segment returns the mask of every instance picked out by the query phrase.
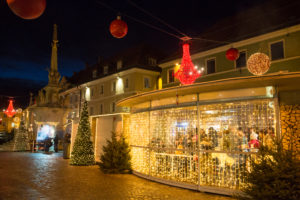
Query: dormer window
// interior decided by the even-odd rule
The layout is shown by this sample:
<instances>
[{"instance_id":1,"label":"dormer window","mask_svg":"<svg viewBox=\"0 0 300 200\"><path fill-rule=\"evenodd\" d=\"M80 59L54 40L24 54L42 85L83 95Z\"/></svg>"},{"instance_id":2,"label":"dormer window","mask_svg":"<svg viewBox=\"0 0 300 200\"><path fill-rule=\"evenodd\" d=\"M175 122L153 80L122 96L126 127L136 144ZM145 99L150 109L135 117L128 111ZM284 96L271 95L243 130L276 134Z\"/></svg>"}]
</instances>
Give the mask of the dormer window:
<instances>
[{"instance_id":1,"label":"dormer window","mask_svg":"<svg viewBox=\"0 0 300 200\"><path fill-rule=\"evenodd\" d=\"M148 60L149 65L156 65L157 64L157 60L155 58L149 57Z\"/></svg>"},{"instance_id":2,"label":"dormer window","mask_svg":"<svg viewBox=\"0 0 300 200\"><path fill-rule=\"evenodd\" d=\"M122 60L118 60L120 61L117 61L117 70L120 70L122 67Z\"/></svg>"},{"instance_id":3,"label":"dormer window","mask_svg":"<svg viewBox=\"0 0 300 200\"><path fill-rule=\"evenodd\" d=\"M97 76L97 70L95 70L97 69L93 70L92 74L92 78L96 78Z\"/></svg>"},{"instance_id":4,"label":"dormer window","mask_svg":"<svg viewBox=\"0 0 300 200\"><path fill-rule=\"evenodd\" d=\"M103 71L104 75L108 74L108 66L104 66Z\"/></svg>"}]
</instances>

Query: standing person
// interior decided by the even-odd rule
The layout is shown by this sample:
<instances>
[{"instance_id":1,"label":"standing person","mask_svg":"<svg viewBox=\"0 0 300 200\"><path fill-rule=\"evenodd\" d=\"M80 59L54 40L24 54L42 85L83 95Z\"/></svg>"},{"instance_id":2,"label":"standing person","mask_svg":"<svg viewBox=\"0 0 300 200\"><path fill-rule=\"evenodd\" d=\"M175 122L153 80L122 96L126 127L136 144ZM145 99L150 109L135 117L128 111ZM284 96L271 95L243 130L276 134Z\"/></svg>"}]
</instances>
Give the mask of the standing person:
<instances>
[{"instance_id":1,"label":"standing person","mask_svg":"<svg viewBox=\"0 0 300 200\"><path fill-rule=\"evenodd\" d=\"M59 140L58 135L57 133L54 139L54 146L55 152L58 152L58 144Z\"/></svg>"},{"instance_id":2,"label":"standing person","mask_svg":"<svg viewBox=\"0 0 300 200\"><path fill-rule=\"evenodd\" d=\"M64 141L63 146L64 144L63 157L65 159L69 159L70 157L70 145L71 139L70 141L71 137L71 134L69 133L65 133L64 137Z\"/></svg>"},{"instance_id":3,"label":"standing person","mask_svg":"<svg viewBox=\"0 0 300 200\"><path fill-rule=\"evenodd\" d=\"M248 142L247 137L246 137L244 132L243 131L241 127L239 127L238 130L238 139L239 149L243 151L244 152L246 152L248 148L247 149L248 145Z\"/></svg>"}]
</instances>

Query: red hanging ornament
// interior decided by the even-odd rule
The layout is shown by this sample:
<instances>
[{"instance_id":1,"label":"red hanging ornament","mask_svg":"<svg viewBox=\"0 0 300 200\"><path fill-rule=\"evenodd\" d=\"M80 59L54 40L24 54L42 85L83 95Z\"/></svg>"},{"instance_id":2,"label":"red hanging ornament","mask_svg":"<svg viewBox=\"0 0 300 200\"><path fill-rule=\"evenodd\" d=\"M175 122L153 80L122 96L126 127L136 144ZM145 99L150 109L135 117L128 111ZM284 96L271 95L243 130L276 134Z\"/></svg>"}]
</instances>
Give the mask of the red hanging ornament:
<instances>
[{"instance_id":1,"label":"red hanging ornament","mask_svg":"<svg viewBox=\"0 0 300 200\"><path fill-rule=\"evenodd\" d=\"M110 27L110 33L114 36L112 37L118 38L122 38L126 36L128 31L128 27L126 22L122 20L120 16L117 16L117 20L116 18L115 20L111 22Z\"/></svg>"},{"instance_id":2,"label":"red hanging ornament","mask_svg":"<svg viewBox=\"0 0 300 200\"><path fill-rule=\"evenodd\" d=\"M227 50L226 54L226 58L231 61L234 61L238 59L240 54L239 53L238 49L234 48L231 48Z\"/></svg>"},{"instance_id":3,"label":"red hanging ornament","mask_svg":"<svg viewBox=\"0 0 300 200\"><path fill-rule=\"evenodd\" d=\"M13 100L9 100L9 105L7 109L7 110L4 111L5 114L9 117L13 117L16 113L16 112L13 107Z\"/></svg>"},{"instance_id":4,"label":"red hanging ornament","mask_svg":"<svg viewBox=\"0 0 300 200\"><path fill-rule=\"evenodd\" d=\"M181 64L178 70L175 74L175 76L183 85L195 83L194 82L198 77L200 77L202 70L198 70L194 65L192 62L190 55L189 49L189 45L188 43L184 43L183 46L183 55L182 59Z\"/></svg>"},{"instance_id":5,"label":"red hanging ornament","mask_svg":"<svg viewBox=\"0 0 300 200\"><path fill-rule=\"evenodd\" d=\"M16 15L24 19L35 19L41 16L43 13L46 7L46 0L6 0L9 7L15 15Z\"/></svg>"}]
</instances>

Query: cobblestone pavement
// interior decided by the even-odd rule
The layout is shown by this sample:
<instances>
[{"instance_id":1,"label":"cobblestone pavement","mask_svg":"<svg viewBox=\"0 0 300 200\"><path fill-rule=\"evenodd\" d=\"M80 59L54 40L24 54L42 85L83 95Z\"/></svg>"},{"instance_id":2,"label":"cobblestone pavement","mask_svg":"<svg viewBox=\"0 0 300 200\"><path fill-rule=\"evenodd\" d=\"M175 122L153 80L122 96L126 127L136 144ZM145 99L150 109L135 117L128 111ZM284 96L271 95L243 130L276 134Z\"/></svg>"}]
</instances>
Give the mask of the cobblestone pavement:
<instances>
[{"instance_id":1,"label":"cobblestone pavement","mask_svg":"<svg viewBox=\"0 0 300 200\"><path fill-rule=\"evenodd\" d=\"M135 200L137 199L150 200L154 199L189 200L193 199L198 200L231 200L231 198L177 188L168 186L158 183L153 182L131 175L108 175L101 172L98 166L81 167L68 165L68 160L64 160L60 153L53 154L10 152L2 152L0 155L0 199L22 199L62 199L107 200Z\"/></svg>"}]
</instances>

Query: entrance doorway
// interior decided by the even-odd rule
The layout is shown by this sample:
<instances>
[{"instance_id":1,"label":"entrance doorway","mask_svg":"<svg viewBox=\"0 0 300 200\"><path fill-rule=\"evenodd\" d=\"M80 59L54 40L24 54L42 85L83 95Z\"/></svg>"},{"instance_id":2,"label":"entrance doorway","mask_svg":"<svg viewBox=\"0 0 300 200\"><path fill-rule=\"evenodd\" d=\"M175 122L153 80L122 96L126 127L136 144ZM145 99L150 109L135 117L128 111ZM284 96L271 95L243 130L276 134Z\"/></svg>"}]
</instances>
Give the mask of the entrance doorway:
<instances>
[{"instance_id":1,"label":"entrance doorway","mask_svg":"<svg viewBox=\"0 0 300 200\"><path fill-rule=\"evenodd\" d=\"M55 130L55 126L46 124L42 125L38 128L38 129L36 141L36 151L50 151L54 152L54 146Z\"/></svg>"}]
</instances>

